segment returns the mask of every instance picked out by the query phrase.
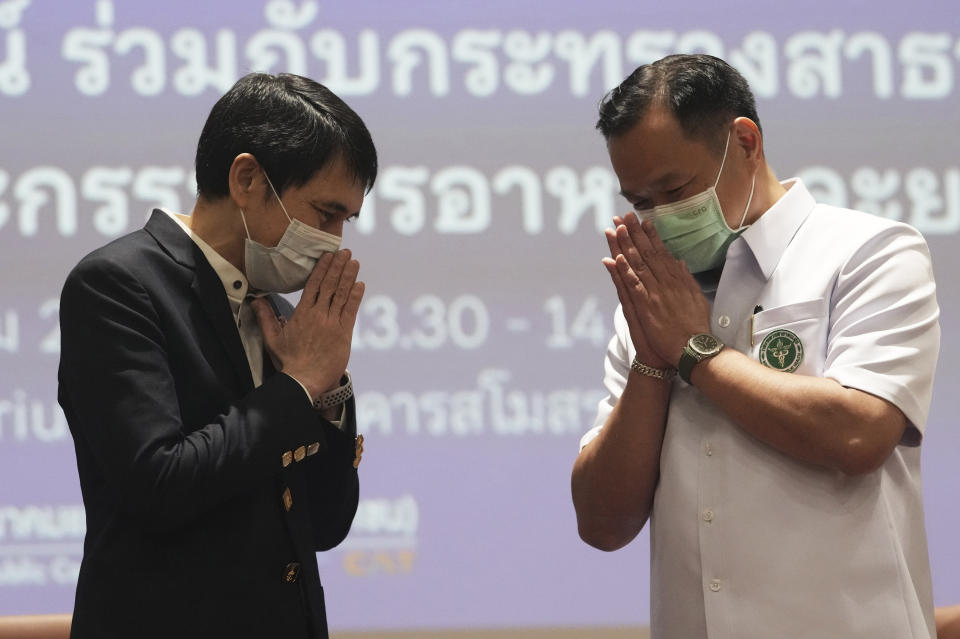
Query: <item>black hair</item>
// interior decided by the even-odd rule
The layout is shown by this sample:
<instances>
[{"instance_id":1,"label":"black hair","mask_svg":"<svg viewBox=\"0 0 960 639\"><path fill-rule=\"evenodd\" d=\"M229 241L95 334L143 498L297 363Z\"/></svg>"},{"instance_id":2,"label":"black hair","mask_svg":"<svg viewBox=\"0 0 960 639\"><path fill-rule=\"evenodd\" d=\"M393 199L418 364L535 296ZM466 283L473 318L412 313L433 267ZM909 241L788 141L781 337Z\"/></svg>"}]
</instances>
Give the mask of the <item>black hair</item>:
<instances>
[{"instance_id":1,"label":"black hair","mask_svg":"<svg viewBox=\"0 0 960 639\"><path fill-rule=\"evenodd\" d=\"M726 135L726 124L738 117L746 117L753 121L762 132L753 94L747 82L737 70L717 57L701 54L676 54L637 68L618 86L605 95L599 106L599 119L596 126L606 140L624 134L636 125L653 106L661 106L669 108L688 137L705 141L717 154L722 152Z\"/></svg>"},{"instance_id":2,"label":"black hair","mask_svg":"<svg viewBox=\"0 0 960 639\"><path fill-rule=\"evenodd\" d=\"M347 104L322 84L298 75L252 73L241 78L212 108L199 139L195 161L198 194L211 200L218 200L229 195L229 170L236 156L242 153L251 153L264 169L280 195L288 186L303 186L318 171L338 160L343 161L353 177L369 191L377 175L377 154L370 134L362 120Z\"/></svg>"}]
</instances>

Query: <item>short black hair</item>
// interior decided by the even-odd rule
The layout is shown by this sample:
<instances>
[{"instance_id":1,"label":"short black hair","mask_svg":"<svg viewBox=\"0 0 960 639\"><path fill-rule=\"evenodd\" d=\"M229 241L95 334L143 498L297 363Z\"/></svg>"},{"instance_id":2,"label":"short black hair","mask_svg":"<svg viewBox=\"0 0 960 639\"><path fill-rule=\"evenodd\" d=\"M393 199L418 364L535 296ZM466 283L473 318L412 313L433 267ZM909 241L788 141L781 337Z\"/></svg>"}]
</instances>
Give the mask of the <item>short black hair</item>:
<instances>
[{"instance_id":1,"label":"short black hair","mask_svg":"<svg viewBox=\"0 0 960 639\"><path fill-rule=\"evenodd\" d=\"M605 95L599 106L599 119L596 126L607 141L625 133L635 126L654 105L669 108L688 137L705 141L718 154L722 152L726 135L726 124L738 117L746 117L752 120L762 132L753 94L747 82L737 70L717 57L701 54L678 54L665 57L655 62L638 67L618 86Z\"/></svg>"},{"instance_id":2,"label":"short black hair","mask_svg":"<svg viewBox=\"0 0 960 639\"><path fill-rule=\"evenodd\" d=\"M377 175L377 155L370 133L361 118L342 100L326 87L308 78L292 74L274 74L252 73L241 78L212 108L199 139L195 162L198 194L213 201L229 196L229 170L236 156L242 153L251 153L264 169L280 195L288 186L303 186L317 172L336 160L342 160L353 177L369 191Z\"/></svg>"}]
</instances>

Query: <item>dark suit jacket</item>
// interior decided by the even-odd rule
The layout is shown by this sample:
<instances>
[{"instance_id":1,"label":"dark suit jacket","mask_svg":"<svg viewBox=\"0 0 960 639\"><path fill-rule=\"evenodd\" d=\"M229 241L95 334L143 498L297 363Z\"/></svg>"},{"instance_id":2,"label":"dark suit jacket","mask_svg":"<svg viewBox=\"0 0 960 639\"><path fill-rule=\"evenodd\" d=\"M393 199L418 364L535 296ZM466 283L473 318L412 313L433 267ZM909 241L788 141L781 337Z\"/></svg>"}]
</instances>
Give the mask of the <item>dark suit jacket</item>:
<instances>
[{"instance_id":1,"label":"dark suit jacket","mask_svg":"<svg viewBox=\"0 0 960 639\"><path fill-rule=\"evenodd\" d=\"M193 637L327 637L324 602L314 551L332 548L346 536L357 508L358 480L353 466L355 418L351 403L342 431L319 417L298 382L274 371L265 355L265 382L254 390L248 364L221 280L190 238L164 213L156 210L144 228L87 255L67 277L60 305L62 344L58 394L74 440L88 528L75 602L72 637L188 638ZM298 453L286 467L281 463L287 451ZM293 503L288 510L284 502L286 488Z\"/></svg>"}]
</instances>

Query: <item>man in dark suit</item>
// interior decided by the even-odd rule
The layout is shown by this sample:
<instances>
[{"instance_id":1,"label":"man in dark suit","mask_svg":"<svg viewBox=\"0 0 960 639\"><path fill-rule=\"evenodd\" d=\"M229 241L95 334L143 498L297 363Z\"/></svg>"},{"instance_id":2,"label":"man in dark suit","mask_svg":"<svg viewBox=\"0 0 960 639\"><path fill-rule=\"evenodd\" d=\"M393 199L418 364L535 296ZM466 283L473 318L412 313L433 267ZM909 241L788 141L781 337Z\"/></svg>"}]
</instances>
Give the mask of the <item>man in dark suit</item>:
<instances>
[{"instance_id":1,"label":"man in dark suit","mask_svg":"<svg viewBox=\"0 0 960 639\"><path fill-rule=\"evenodd\" d=\"M59 398L74 438L88 528L76 596L72 637L264 637L327 638L326 617L315 552L336 546L346 536L357 508L359 452L350 379L346 371L353 328L364 287L349 251L338 250L344 222L357 214L377 172L376 153L369 133L359 116L326 88L301 76L252 74L241 79L213 108L201 135L196 156L198 200L190 217L155 210L145 227L89 254L69 274L61 298L62 352L59 373ZM296 309L274 294L304 289Z\"/></svg>"}]
</instances>

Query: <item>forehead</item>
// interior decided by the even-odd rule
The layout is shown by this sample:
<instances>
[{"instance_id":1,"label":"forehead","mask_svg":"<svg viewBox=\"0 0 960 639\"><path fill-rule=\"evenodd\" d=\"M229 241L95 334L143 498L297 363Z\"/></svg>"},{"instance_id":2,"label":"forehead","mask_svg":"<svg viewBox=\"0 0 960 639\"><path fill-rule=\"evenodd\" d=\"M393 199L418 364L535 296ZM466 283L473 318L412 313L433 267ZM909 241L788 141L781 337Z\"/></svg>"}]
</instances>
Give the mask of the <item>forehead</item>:
<instances>
[{"instance_id":1,"label":"forehead","mask_svg":"<svg viewBox=\"0 0 960 639\"><path fill-rule=\"evenodd\" d=\"M318 171L303 185L295 190L298 196L316 202L335 202L343 205L347 212L352 214L360 210L363 201L365 189L363 184L354 176L341 159L335 159Z\"/></svg>"},{"instance_id":2,"label":"forehead","mask_svg":"<svg viewBox=\"0 0 960 639\"><path fill-rule=\"evenodd\" d=\"M612 166L619 179L623 192L654 188L661 182L678 173L693 174L710 161L710 151L703 141L687 137L673 113L661 107L652 107L635 126L626 132L609 140L608 149Z\"/></svg>"}]
</instances>

